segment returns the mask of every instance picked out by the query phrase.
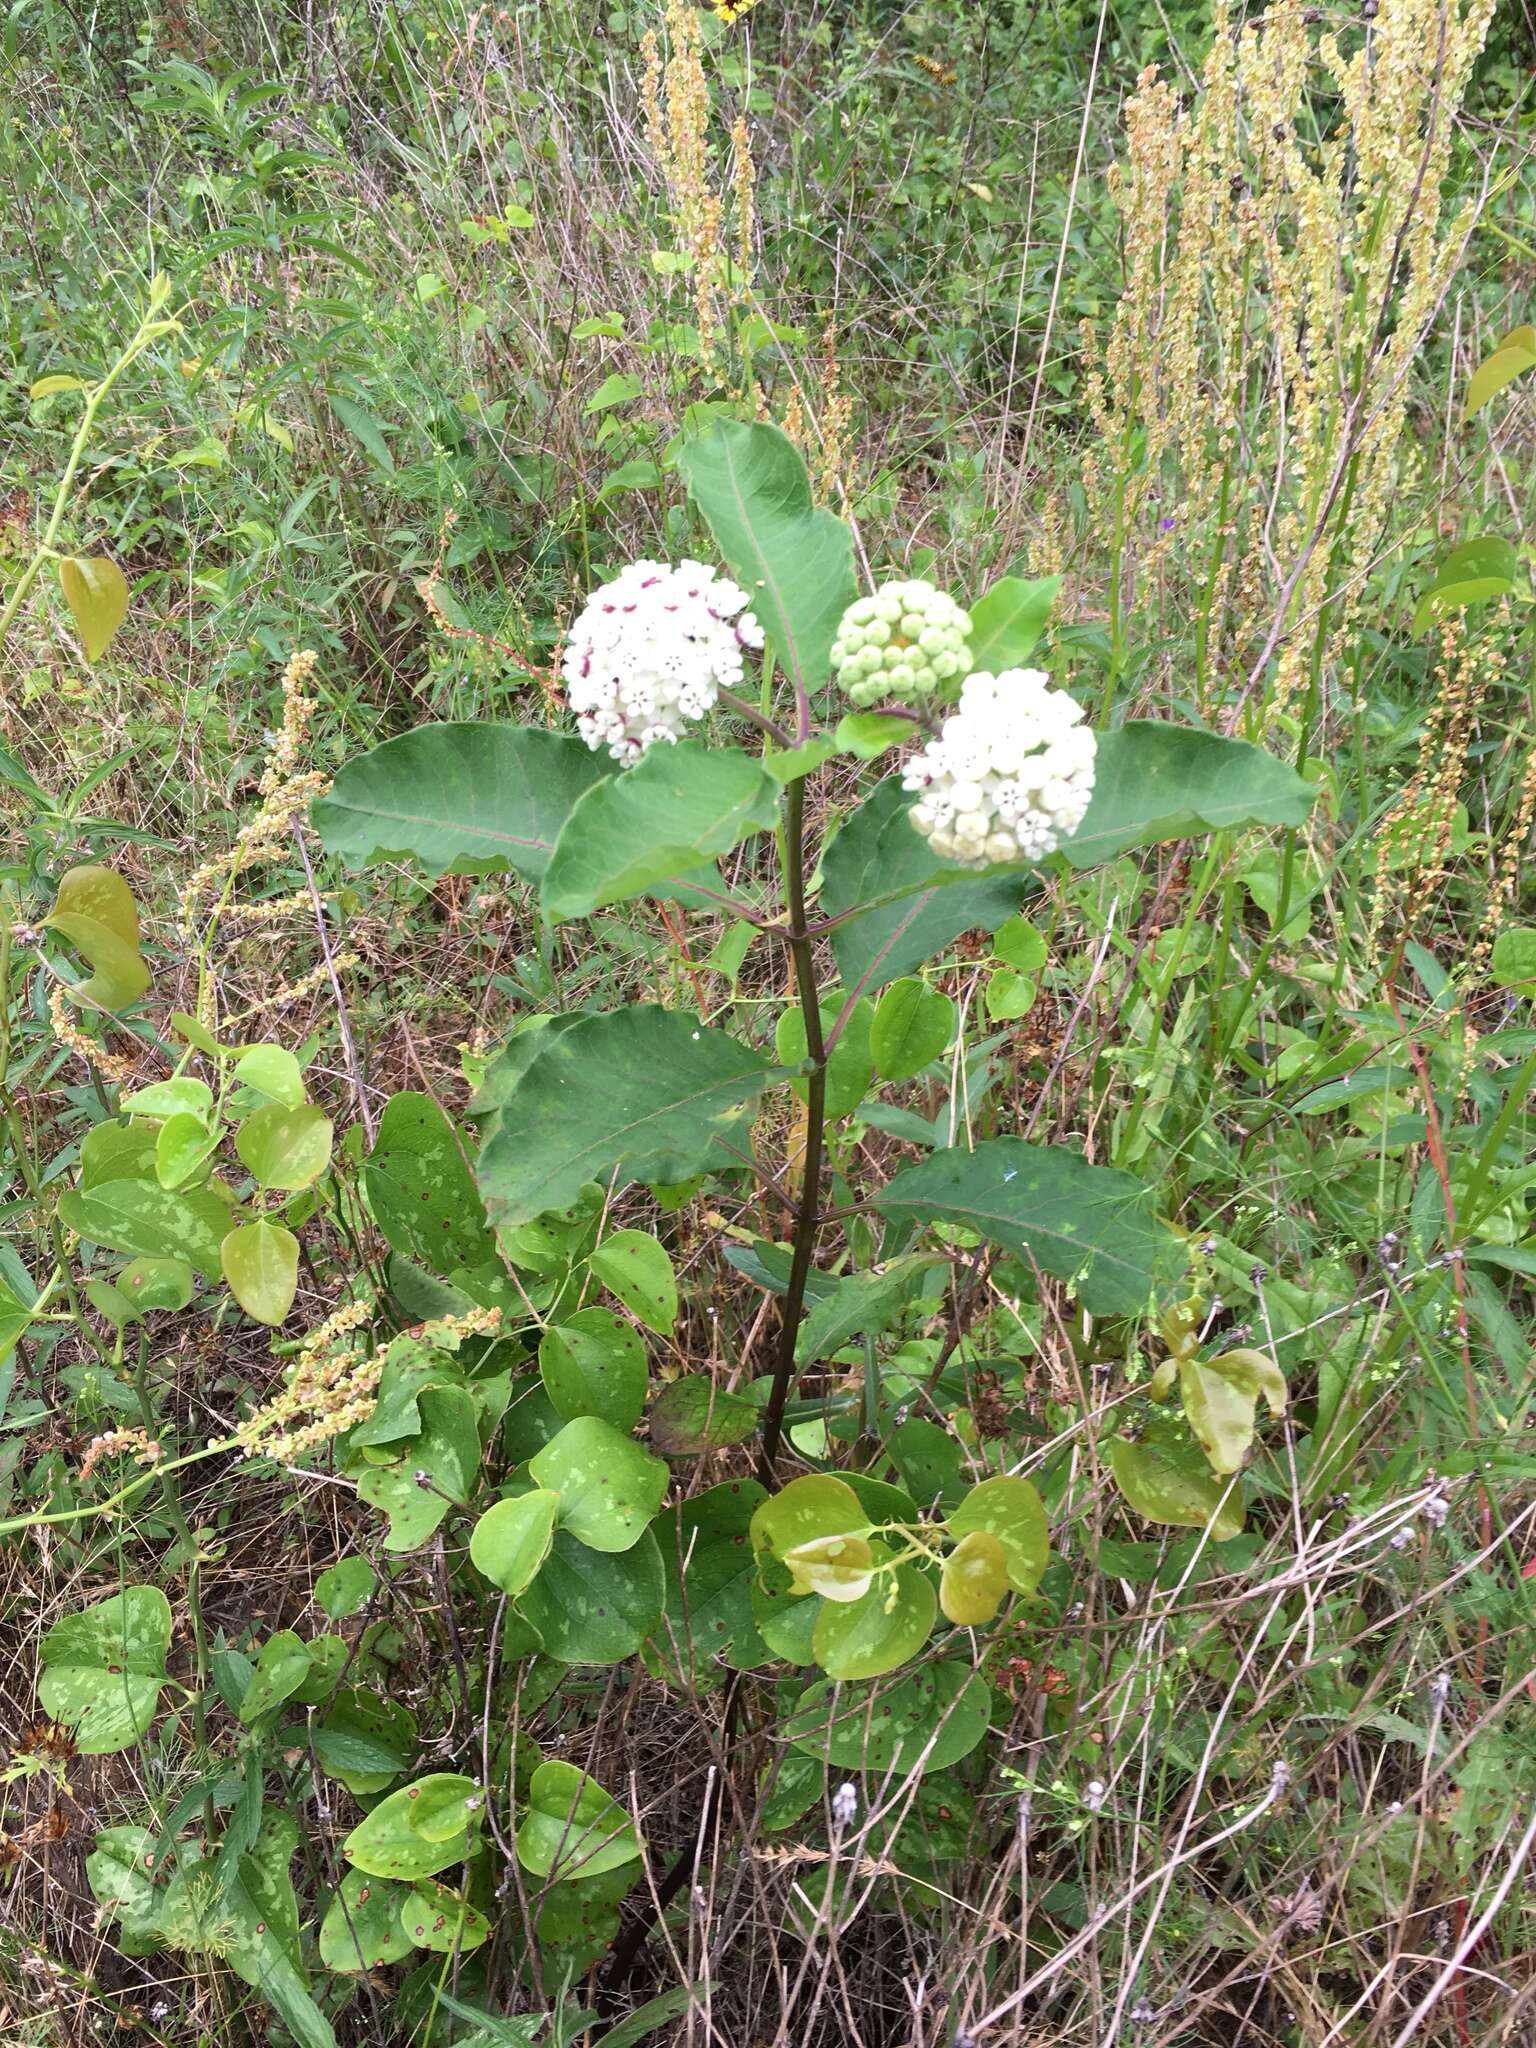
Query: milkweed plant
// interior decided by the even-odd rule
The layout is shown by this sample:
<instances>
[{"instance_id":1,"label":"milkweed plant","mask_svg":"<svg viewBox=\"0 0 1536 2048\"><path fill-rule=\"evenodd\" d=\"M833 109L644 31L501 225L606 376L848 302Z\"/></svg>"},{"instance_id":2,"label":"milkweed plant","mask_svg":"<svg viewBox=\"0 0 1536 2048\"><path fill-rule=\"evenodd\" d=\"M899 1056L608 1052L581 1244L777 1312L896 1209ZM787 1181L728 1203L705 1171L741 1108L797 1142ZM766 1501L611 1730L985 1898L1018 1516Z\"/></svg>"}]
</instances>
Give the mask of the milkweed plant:
<instances>
[{"instance_id":1,"label":"milkweed plant","mask_svg":"<svg viewBox=\"0 0 1536 2048\"><path fill-rule=\"evenodd\" d=\"M1260 1353L1203 1354L1179 1220L1132 1174L1006 1130L972 1139L963 1116L924 1121L889 1097L918 1078L945 1089L962 1020L935 964L970 931L1036 935L1021 914L1045 877L1216 829L1301 823L1311 790L1259 747L1175 720L1091 719L1049 618L1057 584L1005 576L967 600L899 575L859 591L849 526L815 501L801 456L778 427L716 418L679 447L700 559L632 561L592 589L565 631L558 721L425 724L349 762L310 810L312 830L339 863L509 878L545 934L637 904L721 922L783 1007L670 1002L528 1013L480 1065L466 1131L425 1094L404 1093L339 1143L282 1047L234 1048L190 1018L176 1076L121 1099L66 1207L99 1304L123 1327L189 1294L194 1270L274 1328L289 1313L303 1234L318 1205L388 1246L379 1281L296 1347L282 1391L201 1455L328 1463L354 1485L387 1561L440 1543L498 1604L497 1651L527 1714L572 1671L637 1661L663 1682L719 1691L728 1770L747 1697L800 1763L805 1805L825 1781L854 1812L860 1772L948 1773L986 1742L999 1706L988 1645L1050 1595L1051 1500L1060 1492L1010 1433L979 1429L964 1374L889 1342L921 1302L961 1329L983 1269L1018 1302L1055 1290L1087 1327L1157 1332L1167 1353L1154 1393L1179 1392L1186 1422L1114 1438L1111 1469L1133 1513L1227 1539L1243 1528L1242 1467L1264 1404L1282 1410L1285 1386ZM318 1942L323 1965L356 1977L413 1952L475 1947L507 1905L509 1853L538 1898L566 1903L534 1932L564 1968L585 1968L613 1946L647 1846L627 1809L574 1763L493 1747L489 1775L422 1770L411 1709L344 1667L339 1638L282 1631L249 1657L223 1653L214 1681L252 1738L307 1720L315 1767L362 1808ZM267 1991L302 2040L328 2030L264 1889L283 1860L257 1797L239 1854L156 1881L145 1827L107 1828L90 1865L99 1898L143 1938L197 1946L210 1887L219 1895L222 1954ZM87 1751L139 1742L165 1704L170 1613L156 1588L134 1586L58 1623L43 1642L42 1703ZM689 1201L708 1233L730 1188L786 1219L782 1237L734 1228L720 1249L770 1303L771 1356L733 1377L692 1356L667 1217ZM115 876L77 870L40 937L85 954L99 972L66 992L119 1012L143 998L135 909ZM112 1498L167 1484L176 1463L149 1449Z\"/></svg>"}]
</instances>

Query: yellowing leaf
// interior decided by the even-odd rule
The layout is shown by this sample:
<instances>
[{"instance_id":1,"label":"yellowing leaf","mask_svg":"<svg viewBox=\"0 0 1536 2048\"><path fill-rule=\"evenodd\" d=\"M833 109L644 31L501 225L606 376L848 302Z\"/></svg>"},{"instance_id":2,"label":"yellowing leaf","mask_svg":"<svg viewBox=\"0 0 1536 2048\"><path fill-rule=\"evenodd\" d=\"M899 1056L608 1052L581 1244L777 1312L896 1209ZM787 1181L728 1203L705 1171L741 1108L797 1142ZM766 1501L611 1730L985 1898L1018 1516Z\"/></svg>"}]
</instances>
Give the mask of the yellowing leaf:
<instances>
[{"instance_id":1,"label":"yellowing leaf","mask_svg":"<svg viewBox=\"0 0 1536 2048\"><path fill-rule=\"evenodd\" d=\"M994 1617L1008 1589L1008 1557L1001 1540L988 1530L978 1528L965 1535L944 1563L941 1574L939 1601L944 1616L955 1624L964 1626L983 1625Z\"/></svg>"},{"instance_id":2,"label":"yellowing leaf","mask_svg":"<svg viewBox=\"0 0 1536 2048\"><path fill-rule=\"evenodd\" d=\"M1507 333L1469 379L1463 413L1463 422L1469 420L1501 390L1519 376L1536 367L1536 327L1524 325Z\"/></svg>"},{"instance_id":3,"label":"yellowing leaf","mask_svg":"<svg viewBox=\"0 0 1536 2048\"><path fill-rule=\"evenodd\" d=\"M783 1561L791 1573L795 1593L816 1593L833 1602L850 1603L859 1599L869 1586L875 1560L870 1544L862 1536L836 1533L797 1545L784 1554Z\"/></svg>"},{"instance_id":4,"label":"yellowing leaf","mask_svg":"<svg viewBox=\"0 0 1536 2048\"><path fill-rule=\"evenodd\" d=\"M141 996L150 981L149 971L139 954L139 920L136 904L127 883L111 869L96 865L82 865L69 870L60 880L53 909L42 928L55 931L87 960L94 971L90 978L67 991L73 999L118 1012Z\"/></svg>"},{"instance_id":5,"label":"yellowing leaf","mask_svg":"<svg viewBox=\"0 0 1536 2048\"><path fill-rule=\"evenodd\" d=\"M59 561L58 572L62 591L76 624L87 660L94 663L105 650L126 617L129 596L127 582L118 566L107 557L83 558L70 557Z\"/></svg>"},{"instance_id":6,"label":"yellowing leaf","mask_svg":"<svg viewBox=\"0 0 1536 2048\"><path fill-rule=\"evenodd\" d=\"M1241 1469L1254 1436L1256 1397L1196 1360L1184 1360L1179 1367L1180 1386L1186 1414L1214 1472L1226 1477Z\"/></svg>"}]
</instances>

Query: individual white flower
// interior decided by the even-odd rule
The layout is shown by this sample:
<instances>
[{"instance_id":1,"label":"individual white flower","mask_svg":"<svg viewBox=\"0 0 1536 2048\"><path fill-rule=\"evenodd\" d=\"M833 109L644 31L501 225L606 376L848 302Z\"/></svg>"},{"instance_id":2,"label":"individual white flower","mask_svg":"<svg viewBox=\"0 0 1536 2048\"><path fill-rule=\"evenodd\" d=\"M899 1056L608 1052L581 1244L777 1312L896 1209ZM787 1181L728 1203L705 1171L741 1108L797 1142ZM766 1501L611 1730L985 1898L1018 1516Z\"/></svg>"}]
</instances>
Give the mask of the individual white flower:
<instances>
[{"instance_id":1,"label":"individual white flower","mask_svg":"<svg viewBox=\"0 0 1536 2048\"><path fill-rule=\"evenodd\" d=\"M1066 692L1052 689L1044 672L1014 668L996 676L980 671L966 678L956 710L944 720L940 736L907 761L902 785L919 796L909 814L914 827L941 857L972 866L1042 859L1077 827L1087 809L1094 783L1097 737L1083 722L1083 710Z\"/></svg>"},{"instance_id":2,"label":"individual white flower","mask_svg":"<svg viewBox=\"0 0 1536 2048\"><path fill-rule=\"evenodd\" d=\"M947 681L964 673L969 664L970 616L953 599L924 580L882 583L872 596L859 599L844 612L830 653L837 683L855 705L866 706L880 702L918 703L932 697Z\"/></svg>"},{"instance_id":3,"label":"individual white flower","mask_svg":"<svg viewBox=\"0 0 1536 2048\"><path fill-rule=\"evenodd\" d=\"M742 680L744 651L763 647L762 627L746 607L748 594L709 565L686 559L676 567L643 558L627 565L614 579L593 592L571 628L561 666L580 733L592 749L604 748L622 764L638 760L653 744L677 741L688 723L704 717L722 690Z\"/></svg>"}]
</instances>

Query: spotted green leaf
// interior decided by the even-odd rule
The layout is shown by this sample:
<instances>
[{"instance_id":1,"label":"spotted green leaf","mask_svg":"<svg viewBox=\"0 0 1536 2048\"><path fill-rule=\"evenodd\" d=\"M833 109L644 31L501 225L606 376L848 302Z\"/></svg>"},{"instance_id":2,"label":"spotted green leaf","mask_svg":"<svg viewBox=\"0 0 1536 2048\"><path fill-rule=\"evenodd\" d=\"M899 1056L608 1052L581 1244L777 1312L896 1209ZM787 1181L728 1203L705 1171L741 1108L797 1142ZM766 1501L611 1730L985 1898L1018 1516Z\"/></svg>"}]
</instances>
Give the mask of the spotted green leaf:
<instances>
[{"instance_id":1,"label":"spotted green leaf","mask_svg":"<svg viewBox=\"0 0 1536 2048\"><path fill-rule=\"evenodd\" d=\"M70 1728L80 1751L91 1756L126 1749L149 1729L167 1676L164 1666L171 1635L171 1610L165 1595L156 1587L135 1585L57 1621L47 1632L40 1647L39 1699L46 1714Z\"/></svg>"},{"instance_id":2,"label":"spotted green leaf","mask_svg":"<svg viewBox=\"0 0 1536 2048\"><path fill-rule=\"evenodd\" d=\"M623 1553L637 1543L659 1510L669 1478L666 1464L600 1417L586 1415L571 1421L529 1462L529 1471L538 1484L559 1496L558 1523L591 1550Z\"/></svg>"}]
</instances>

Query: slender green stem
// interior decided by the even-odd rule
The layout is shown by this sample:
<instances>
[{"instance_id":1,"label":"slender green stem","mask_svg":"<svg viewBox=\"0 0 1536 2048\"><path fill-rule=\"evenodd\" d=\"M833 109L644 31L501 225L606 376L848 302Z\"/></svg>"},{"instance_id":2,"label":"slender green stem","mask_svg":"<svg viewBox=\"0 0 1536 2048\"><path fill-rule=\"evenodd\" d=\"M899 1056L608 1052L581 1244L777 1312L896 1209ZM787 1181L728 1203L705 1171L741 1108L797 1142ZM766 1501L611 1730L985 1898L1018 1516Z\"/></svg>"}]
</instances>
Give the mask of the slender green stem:
<instances>
[{"instance_id":1,"label":"slender green stem","mask_svg":"<svg viewBox=\"0 0 1536 2048\"><path fill-rule=\"evenodd\" d=\"M69 496L101 406L120 377L155 338L174 329L178 322L155 318L168 293L169 283L157 279L151 290L149 308L134 337L98 383L86 395L82 414L56 493L48 526L35 552L18 579L0 615L0 642L6 637L21 606L46 561L52 558L68 506Z\"/></svg>"}]
</instances>

